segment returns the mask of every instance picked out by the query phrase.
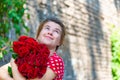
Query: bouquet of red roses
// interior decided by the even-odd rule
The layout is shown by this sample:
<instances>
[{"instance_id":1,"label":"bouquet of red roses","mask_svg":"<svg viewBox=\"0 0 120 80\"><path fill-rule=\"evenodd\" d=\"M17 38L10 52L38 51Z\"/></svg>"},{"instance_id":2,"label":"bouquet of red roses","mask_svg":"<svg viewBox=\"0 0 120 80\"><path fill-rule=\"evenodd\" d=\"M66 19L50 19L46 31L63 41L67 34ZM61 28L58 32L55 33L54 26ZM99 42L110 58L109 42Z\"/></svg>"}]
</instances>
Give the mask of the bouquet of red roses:
<instances>
[{"instance_id":1,"label":"bouquet of red roses","mask_svg":"<svg viewBox=\"0 0 120 80\"><path fill-rule=\"evenodd\" d=\"M32 78L31 79L38 77L40 78L45 74L47 66L47 63L50 52L46 46L46 45L38 43L34 38L26 36L20 36L18 40L19 41L14 41L13 44L13 51L18 55L16 59L15 58L15 63L16 63L18 67L18 71L25 77L28 79Z\"/></svg>"}]
</instances>

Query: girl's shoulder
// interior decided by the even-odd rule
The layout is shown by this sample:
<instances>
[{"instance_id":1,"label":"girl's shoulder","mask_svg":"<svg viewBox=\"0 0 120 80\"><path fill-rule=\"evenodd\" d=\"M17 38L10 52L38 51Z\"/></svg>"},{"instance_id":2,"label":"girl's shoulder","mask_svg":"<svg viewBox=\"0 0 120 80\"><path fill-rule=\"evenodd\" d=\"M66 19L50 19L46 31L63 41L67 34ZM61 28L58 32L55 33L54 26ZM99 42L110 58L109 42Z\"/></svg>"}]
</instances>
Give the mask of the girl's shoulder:
<instances>
[{"instance_id":1,"label":"girl's shoulder","mask_svg":"<svg viewBox=\"0 0 120 80\"><path fill-rule=\"evenodd\" d=\"M57 62L58 61L62 62L61 61L63 62L63 60L61 56L59 56L56 52L54 53L53 53L52 57L51 55L49 59L51 60L55 60Z\"/></svg>"},{"instance_id":2,"label":"girl's shoulder","mask_svg":"<svg viewBox=\"0 0 120 80\"><path fill-rule=\"evenodd\" d=\"M64 63L62 57L61 57L55 53L51 56L50 57L48 63L48 67L52 69L53 71L53 73L54 71L56 75L57 73L57 78L56 76L57 79L55 80L59 80L62 79L62 78L64 74Z\"/></svg>"}]
</instances>

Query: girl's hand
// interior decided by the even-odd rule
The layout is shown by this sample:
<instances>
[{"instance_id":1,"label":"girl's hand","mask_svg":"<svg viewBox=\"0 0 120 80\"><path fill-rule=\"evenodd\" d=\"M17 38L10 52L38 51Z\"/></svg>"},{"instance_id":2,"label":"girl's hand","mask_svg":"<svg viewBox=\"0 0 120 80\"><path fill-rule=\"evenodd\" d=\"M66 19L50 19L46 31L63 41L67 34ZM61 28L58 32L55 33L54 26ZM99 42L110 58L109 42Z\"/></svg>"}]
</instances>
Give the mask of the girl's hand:
<instances>
[{"instance_id":1,"label":"girl's hand","mask_svg":"<svg viewBox=\"0 0 120 80\"><path fill-rule=\"evenodd\" d=\"M26 80L19 72L17 66L14 61L14 59L11 59L11 62L10 62L12 70L13 75L13 79L16 80Z\"/></svg>"}]
</instances>

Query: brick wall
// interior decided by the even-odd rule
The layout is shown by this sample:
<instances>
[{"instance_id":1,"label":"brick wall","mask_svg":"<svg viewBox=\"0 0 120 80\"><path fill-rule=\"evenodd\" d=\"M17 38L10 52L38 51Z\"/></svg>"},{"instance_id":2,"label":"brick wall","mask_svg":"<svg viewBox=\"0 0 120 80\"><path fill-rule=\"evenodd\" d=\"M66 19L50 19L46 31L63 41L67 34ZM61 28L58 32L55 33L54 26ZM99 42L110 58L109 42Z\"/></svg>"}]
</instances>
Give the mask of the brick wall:
<instances>
[{"instance_id":1,"label":"brick wall","mask_svg":"<svg viewBox=\"0 0 120 80\"><path fill-rule=\"evenodd\" d=\"M112 24L119 25L119 14L117 13L118 9L118 8L115 7L115 3L114 0L29 0L26 6L30 9L25 13L29 13L31 18L29 19L31 20L26 20L26 24L30 27L31 27L31 31L30 36L35 36L36 29L39 24L39 22L43 19L48 16L55 16L61 19L64 23L66 25L67 35L63 47L62 45L59 51L58 51L63 58L65 63L65 73L64 80L112 80L111 69L110 63L111 59L110 38L109 40L110 36L109 24Z\"/></svg>"}]
</instances>

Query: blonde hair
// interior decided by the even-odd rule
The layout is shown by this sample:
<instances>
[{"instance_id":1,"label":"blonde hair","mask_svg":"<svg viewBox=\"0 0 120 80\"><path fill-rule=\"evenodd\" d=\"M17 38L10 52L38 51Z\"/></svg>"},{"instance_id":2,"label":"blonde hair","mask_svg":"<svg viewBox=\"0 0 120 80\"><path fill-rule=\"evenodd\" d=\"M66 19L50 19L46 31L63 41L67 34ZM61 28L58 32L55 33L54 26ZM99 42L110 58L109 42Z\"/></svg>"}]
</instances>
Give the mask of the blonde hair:
<instances>
[{"instance_id":1,"label":"blonde hair","mask_svg":"<svg viewBox=\"0 0 120 80\"><path fill-rule=\"evenodd\" d=\"M41 22L39 26L37 31L36 38L37 39L45 23L49 22L50 21L57 23L59 26L60 24L60 26L62 30L61 38L60 41L60 45L62 45L65 37L65 33L66 33L64 24L58 19L56 18L51 17L53 18L48 18ZM57 46L56 49L57 50L59 46Z\"/></svg>"}]
</instances>

